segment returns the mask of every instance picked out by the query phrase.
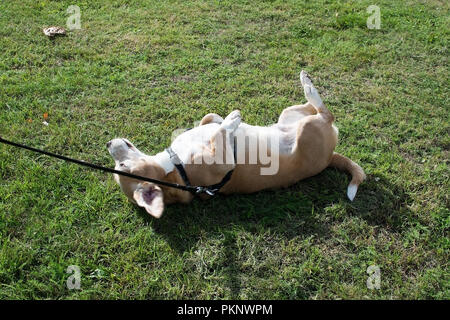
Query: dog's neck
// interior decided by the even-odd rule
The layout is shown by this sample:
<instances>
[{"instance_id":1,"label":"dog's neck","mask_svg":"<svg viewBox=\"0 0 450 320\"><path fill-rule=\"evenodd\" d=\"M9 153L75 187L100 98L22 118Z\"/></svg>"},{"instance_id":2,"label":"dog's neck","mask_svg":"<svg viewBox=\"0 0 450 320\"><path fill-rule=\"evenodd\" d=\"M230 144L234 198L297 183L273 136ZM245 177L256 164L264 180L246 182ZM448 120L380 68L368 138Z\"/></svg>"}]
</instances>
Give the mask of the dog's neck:
<instances>
[{"instance_id":1,"label":"dog's neck","mask_svg":"<svg viewBox=\"0 0 450 320\"><path fill-rule=\"evenodd\" d=\"M166 176L162 180L172 183L181 184L179 185L185 184L177 169L175 171L175 167L170 158L170 156L167 151L164 151L159 153L152 157L152 159L160 168L164 170ZM191 193L177 189L161 186L163 190L164 194L164 204L172 203L176 202L187 203L192 200L193 196Z\"/></svg>"},{"instance_id":2,"label":"dog's neck","mask_svg":"<svg viewBox=\"0 0 450 320\"><path fill-rule=\"evenodd\" d=\"M175 167L171 160L169 155L168 152L164 151L162 151L154 156L153 159L160 167L164 169L166 175L171 172L175 169Z\"/></svg>"}]
</instances>

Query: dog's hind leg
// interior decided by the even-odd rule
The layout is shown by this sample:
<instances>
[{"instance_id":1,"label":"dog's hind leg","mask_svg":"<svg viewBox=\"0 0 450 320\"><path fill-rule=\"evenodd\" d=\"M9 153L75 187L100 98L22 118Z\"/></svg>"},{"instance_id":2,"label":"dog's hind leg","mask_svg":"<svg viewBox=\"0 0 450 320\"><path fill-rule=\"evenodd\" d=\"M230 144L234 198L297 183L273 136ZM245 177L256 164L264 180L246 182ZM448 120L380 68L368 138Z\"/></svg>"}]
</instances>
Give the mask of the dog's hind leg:
<instances>
[{"instance_id":1,"label":"dog's hind leg","mask_svg":"<svg viewBox=\"0 0 450 320\"><path fill-rule=\"evenodd\" d=\"M308 103L307 104L301 105L295 105L284 109L280 115L278 120L278 124L281 125L289 125L297 122L306 116L317 114L317 110L316 109L312 104Z\"/></svg>"},{"instance_id":2,"label":"dog's hind leg","mask_svg":"<svg viewBox=\"0 0 450 320\"><path fill-rule=\"evenodd\" d=\"M222 123L224 119L220 116L214 113L210 113L206 115L202 118L202 119L199 125L200 126L210 123L216 123L220 124Z\"/></svg>"},{"instance_id":3,"label":"dog's hind leg","mask_svg":"<svg viewBox=\"0 0 450 320\"><path fill-rule=\"evenodd\" d=\"M327 122L333 122L334 118L331 112L327 109L322 100L316 89L313 85L307 73L303 69L300 75L300 79L304 90L305 96L309 103L315 107L317 111L317 113L321 115Z\"/></svg>"},{"instance_id":4,"label":"dog's hind leg","mask_svg":"<svg viewBox=\"0 0 450 320\"><path fill-rule=\"evenodd\" d=\"M302 70L300 77L301 82L304 89L305 95L308 103L301 105L295 105L284 109L279 118L278 123L280 125L288 125L296 123L306 116L315 115L319 113L324 117L332 118L332 115L324 105L317 91L313 85L309 77L306 72Z\"/></svg>"}]
</instances>

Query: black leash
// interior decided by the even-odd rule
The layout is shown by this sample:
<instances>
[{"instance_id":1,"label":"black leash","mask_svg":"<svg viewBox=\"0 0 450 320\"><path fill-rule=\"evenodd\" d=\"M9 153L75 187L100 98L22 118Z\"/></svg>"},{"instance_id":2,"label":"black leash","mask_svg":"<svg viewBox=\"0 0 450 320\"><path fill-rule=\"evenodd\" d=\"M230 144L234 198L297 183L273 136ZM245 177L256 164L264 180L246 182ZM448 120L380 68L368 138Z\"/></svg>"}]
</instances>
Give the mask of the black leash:
<instances>
[{"instance_id":1,"label":"black leash","mask_svg":"<svg viewBox=\"0 0 450 320\"><path fill-rule=\"evenodd\" d=\"M128 177L169 187L176 188L181 190L190 192L194 194L206 193L212 196L216 194L219 190L222 185L221 183L210 186L200 186L182 185L175 183L171 183L136 175L129 173L109 168L79 160L60 155L50 152L31 147L10 141L4 139L0 136L0 143L7 144L16 147L43 154L52 157L77 164L106 172L120 175ZM230 171L227 175L231 175L232 171Z\"/></svg>"}]
</instances>

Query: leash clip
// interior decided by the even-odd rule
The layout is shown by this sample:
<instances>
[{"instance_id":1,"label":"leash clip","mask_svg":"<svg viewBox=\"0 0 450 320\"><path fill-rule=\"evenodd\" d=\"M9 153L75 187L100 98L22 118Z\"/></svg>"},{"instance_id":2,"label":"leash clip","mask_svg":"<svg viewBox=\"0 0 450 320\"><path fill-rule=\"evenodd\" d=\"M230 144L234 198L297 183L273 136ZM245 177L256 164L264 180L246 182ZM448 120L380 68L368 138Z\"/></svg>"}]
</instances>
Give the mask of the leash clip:
<instances>
[{"instance_id":1,"label":"leash clip","mask_svg":"<svg viewBox=\"0 0 450 320\"><path fill-rule=\"evenodd\" d=\"M216 190L205 189L207 190L205 191L208 195L212 196L216 196L215 195Z\"/></svg>"},{"instance_id":2,"label":"leash clip","mask_svg":"<svg viewBox=\"0 0 450 320\"><path fill-rule=\"evenodd\" d=\"M216 191L217 190L212 190L206 187L200 186L199 185L196 189L196 194L197 194L205 193L211 196L214 196Z\"/></svg>"},{"instance_id":3,"label":"leash clip","mask_svg":"<svg viewBox=\"0 0 450 320\"><path fill-rule=\"evenodd\" d=\"M206 188L201 186L198 186L196 189L196 194L198 194L206 192L206 190L205 192Z\"/></svg>"}]
</instances>

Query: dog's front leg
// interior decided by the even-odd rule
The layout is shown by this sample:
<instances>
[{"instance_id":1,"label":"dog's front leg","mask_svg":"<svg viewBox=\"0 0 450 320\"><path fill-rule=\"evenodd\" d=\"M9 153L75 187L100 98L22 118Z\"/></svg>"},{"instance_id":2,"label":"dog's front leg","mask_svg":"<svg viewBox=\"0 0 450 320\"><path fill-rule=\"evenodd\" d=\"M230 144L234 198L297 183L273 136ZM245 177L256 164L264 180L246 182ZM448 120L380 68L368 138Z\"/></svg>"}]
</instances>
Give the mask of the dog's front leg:
<instances>
[{"instance_id":1,"label":"dog's front leg","mask_svg":"<svg viewBox=\"0 0 450 320\"><path fill-rule=\"evenodd\" d=\"M233 169L235 165L234 152L234 135L236 130L239 126L241 122L241 115L239 110L234 110L224 119L219 128L212 136L210 140L210 154L213 159L215 164L219 164L232 165ZM229 171L229 168L225 169Z\"/></svg>"},{"instance_id":2,"label":"dog's front leg","mask_svg":"<svg viewBox=\"0 0 450 320\"><path fill-rule=\"evenodd\" d=\"M218 115L214 113L210 113L206 115L202 118L202 119L199 125L200 126L211 123L216 123L220 124L222 123L224 119Z\"/></svg>"}]
</instances>

